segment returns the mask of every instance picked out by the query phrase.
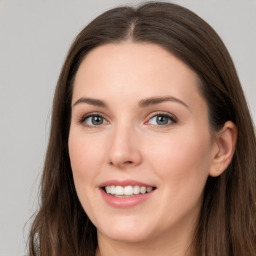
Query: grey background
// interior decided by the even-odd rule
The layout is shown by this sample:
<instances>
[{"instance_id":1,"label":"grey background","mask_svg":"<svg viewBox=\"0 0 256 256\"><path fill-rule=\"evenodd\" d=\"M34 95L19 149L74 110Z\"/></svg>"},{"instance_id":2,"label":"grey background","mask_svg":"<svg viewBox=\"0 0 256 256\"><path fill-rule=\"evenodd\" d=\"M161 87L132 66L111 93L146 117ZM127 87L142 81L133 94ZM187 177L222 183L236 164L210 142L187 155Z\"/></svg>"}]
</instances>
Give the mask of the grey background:
<instances>
[{"instance_id":1,"label":"grey background","mask_svg":"<svg viewBox=\"0 0 256 256\"><path fill-rule=\"evenodd\" d=\"M143 1L113 0L95 0L91 1L71 0L67 1L61 0L0 0L0 256L10 256L21 255L25 253L26 240L30 222L25 226L30 217L37 207L37 199L38 187L47 143L50 120L51 104L55 86L59 73L68 49L76 34L91 20L99 14L112 7L122 4L135 4ZM213 26L222 38L230 52L237 68L254 120L256 119L256 0L181 0L172 2L180 4L191 9Z\"/></svg>"}]
</instances>

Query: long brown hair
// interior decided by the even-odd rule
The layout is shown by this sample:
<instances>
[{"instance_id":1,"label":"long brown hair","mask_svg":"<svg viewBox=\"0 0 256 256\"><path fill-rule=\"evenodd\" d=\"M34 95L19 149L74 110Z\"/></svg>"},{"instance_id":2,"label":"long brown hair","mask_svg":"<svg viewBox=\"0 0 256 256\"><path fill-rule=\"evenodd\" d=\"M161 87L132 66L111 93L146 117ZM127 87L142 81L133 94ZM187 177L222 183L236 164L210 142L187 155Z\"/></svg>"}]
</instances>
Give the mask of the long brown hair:
<instances>
[{"instance_id":1,"label":"long brown hair","mask_svg":"<svg viewBox=\"0 0 256 256\"><path fill-rule=\"evenodd\" d=\"M219 130L227 120L231 120L236 124L238 131L238 138L235 153L231 163L225 172L219 177L209 177L205 186L203 202L193 241L193 247L199 256L249 256L256 255L256 144L254 127L240 83L232 60L225 46L214 30L204 21L195 14L184 8L174 4L159 2L151 2L135 8L129 7L119 7L103 13L82 30L72 45L62 69L55 92L49 143L44 168L41 185L41 199L40 208L32 224L29 242L29 256L94 256L97 245L97 238L96 229L89 219L81 206L75 190L68 151L68 141L71 112L72 89L74 78L80 64L88 52L99 45L110 43L116 43L128 40L135 42L150 42L161 46L169 51L188 65L197 73L201 81L200 90L208 105L209 119L212 129Z\"/></svg>"}]
</instances>

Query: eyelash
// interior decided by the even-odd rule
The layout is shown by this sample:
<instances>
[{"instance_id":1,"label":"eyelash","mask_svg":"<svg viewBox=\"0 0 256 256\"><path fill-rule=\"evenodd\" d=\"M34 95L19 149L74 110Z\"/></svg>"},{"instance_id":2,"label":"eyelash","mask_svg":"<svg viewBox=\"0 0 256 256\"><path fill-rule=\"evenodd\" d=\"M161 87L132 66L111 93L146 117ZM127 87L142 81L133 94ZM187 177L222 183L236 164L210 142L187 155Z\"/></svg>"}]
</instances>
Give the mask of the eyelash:
<instances>
[{"instance_id":1,"label":"eyelash","mask_svg":"<svg viewBox=\"0 0 256 256\"><path fill-rule=\"evenodd\" d=\"M87 127L92 128L100 128L98 127L102 125L103 124L99 125L90 125L86 124L85 120L86 122L86 118L87 119L91 117L100 117L104 119L105 121L106 119L101 113L95 112L91 112L93 113L89 113L83 116L82 117L79 121L80 124L82 124Z\"/></svg>"},{"instance_id":2,"label":"eyelash","mask_svg":"<svg viewBox=\"0 0 256 256\"><path fill-rule=\"evenodd\" d=\"M148 119L148 120L145 124L149 125L153 127L162 128L167 127L176 123L177 123L178 120L177 117L172 114L171 114L164 112L156 112L158 113L153 113ZM90 125L86 124L85 120L91 117L98 117L102 118L107 122L105 123L109 123L104 116L100 113L96 112L91 112L93 113L89 113L81 117L83 118L79 119L79 123L87 127L92 128L98 128L105 124L95 125ZM169 119L168 122L168 124L159 125L155 125L149 124L149 121L155 117L158 117L156 116L166 117Z\"/></svg>"},{"instance_id":3,"label":"eyelash","mask_svg":"<svg viewBox=\"0 0 256 256\"><path fill-rule=\"evenodd\" d=\"M162 128L170 126L176 123L177 123L178 120L177 117L172 114L171 114L164 112L156 112L158 113L153 113L150 117L146 123L147 123L152 119L155 117L159 116L168 118L169 119L167 124L160 125L156 125L148 124L148 125L159 128Z\"/></svg>"}]
</instances>

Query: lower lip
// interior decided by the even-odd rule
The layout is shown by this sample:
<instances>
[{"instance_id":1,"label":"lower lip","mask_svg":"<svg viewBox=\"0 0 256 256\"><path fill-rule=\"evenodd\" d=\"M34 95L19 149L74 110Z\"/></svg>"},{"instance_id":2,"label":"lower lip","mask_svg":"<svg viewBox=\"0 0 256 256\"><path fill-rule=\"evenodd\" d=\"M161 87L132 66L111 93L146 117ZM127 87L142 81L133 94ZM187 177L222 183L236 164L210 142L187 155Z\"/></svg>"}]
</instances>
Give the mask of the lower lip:
<instances>
[{"instance_id":1,"label":"lower lip","mask_svg":"<svg viewBox=\"0 0 256 256\"><path fill-rule=\"evenodd\" d=\"M138 205L142 203L148 199L154 194L155 190L152 191L148 193L135 195L134 196L124 197L116 197L110 194L108 194L102 189L100 189L102 195L104 200L110 205L114 207L122 208L126 208L131 207Z\"/></svg>"}]
</instances>

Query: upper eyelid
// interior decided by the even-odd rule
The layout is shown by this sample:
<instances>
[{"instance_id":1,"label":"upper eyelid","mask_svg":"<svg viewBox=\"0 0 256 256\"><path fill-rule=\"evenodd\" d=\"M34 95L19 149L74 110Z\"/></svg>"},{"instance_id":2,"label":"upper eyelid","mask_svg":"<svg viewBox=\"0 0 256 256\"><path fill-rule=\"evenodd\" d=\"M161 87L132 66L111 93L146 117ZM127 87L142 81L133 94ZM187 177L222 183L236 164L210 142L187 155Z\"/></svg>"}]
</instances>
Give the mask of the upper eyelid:
<instances>
[{"instance_id":1,"label":"upper eyelid","mask_svg":"<svg viewBox=\"0 0 256 256\"><path fill-rule=\"evenodd\" d=\"M176 121L179 119L176 117L177 116L168 112L160 111L156 111L158 112L154 112L149 115L148 120L155 116L160 115L164 115L173 119Z\"/></svg>"},{"instance_id":2,"label":"upper eyelid","mask_svg":"<svg viewBox=\"0 0 256 256\"><path fill-rule=\"evenodd\" d=\"M83 123L87 118L94 116L99 116L103 118L108 122L109 122L108 118L103 114L99 112L90 112L86 114L85 114L78 118L79 123Z\"/></svg>"},{"instance_id":3,"label":"upper eyelid","mask_svg":"<svg viewBox=\"0 0 256 256\"><path fill-rule=\"evenodd\" d=\"M97 112L90 112L86 114L85 114L81 116L85 118L87 117L96 116L104 117L102 118L109 119L106 117L107 116L101 113L96 111Z\"/></svg>"},{"instance_id":4,"label":"upper eyelid","mask_svg":"<svg viewBox=\"0 0 256 256\"><path fill-rule=\"evenodd\" d=\"M144 124L153 128L162 129L170 128L171 127L178 122L178 120L176 116L172 114L168 113L157 113L159 114L154 114L150 117L147 120ZM169 118L169 122L166 124L161 124L163 125L157 124L152 124L151 125L150 120L153 118L157 116L161 116L161 115Z\"/></svg>"}]
</instances>

